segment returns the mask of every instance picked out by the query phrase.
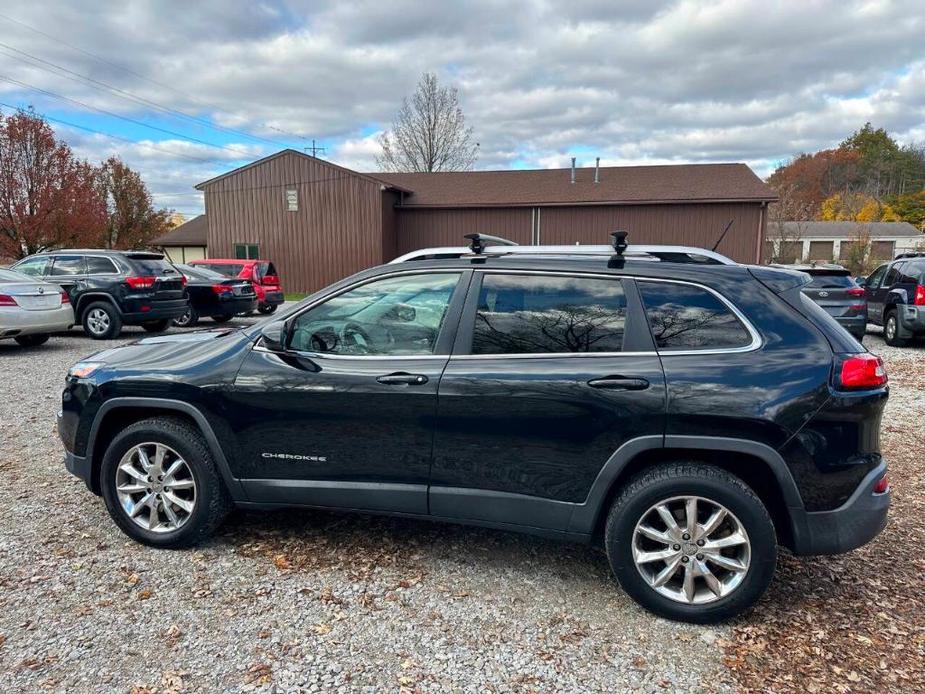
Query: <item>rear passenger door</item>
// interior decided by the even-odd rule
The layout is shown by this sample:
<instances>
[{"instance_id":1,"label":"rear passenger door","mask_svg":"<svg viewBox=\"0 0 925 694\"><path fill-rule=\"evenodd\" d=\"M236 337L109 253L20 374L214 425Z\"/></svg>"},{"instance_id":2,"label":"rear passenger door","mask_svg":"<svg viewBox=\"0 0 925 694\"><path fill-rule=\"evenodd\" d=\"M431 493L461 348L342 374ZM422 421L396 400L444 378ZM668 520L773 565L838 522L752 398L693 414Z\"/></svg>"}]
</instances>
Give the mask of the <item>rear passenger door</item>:
<instances>
[{"instance_id":1,"label":"rear passenger door","mask_svg":"<svg viewBox=\"0 0 925 694\"><path fill-rule=\"evenodd\" d=\"M868 313L870 321L882 326L884 302L886 291L883 287L883 281L888 269L889 265L882 265L873 272L867 279L865 283L865 292L868 303Z\"/></svg>"},{"instance_id":2,"label":"rear passenger door","mask_svg":"<svg viewBox=\"0 0 925 694\"><path fill-rule=\"evenodd\" d=\"M614 452L631 438L650 436L660 445L664 430L665 388L663 375L633 282L616 276L486 270L476 272L470 288L453 351L439 385L437 422L429 493L430 513L439 517L567 530L574 506L585 501L597 475Z\"/></svg>"}]
</instances>

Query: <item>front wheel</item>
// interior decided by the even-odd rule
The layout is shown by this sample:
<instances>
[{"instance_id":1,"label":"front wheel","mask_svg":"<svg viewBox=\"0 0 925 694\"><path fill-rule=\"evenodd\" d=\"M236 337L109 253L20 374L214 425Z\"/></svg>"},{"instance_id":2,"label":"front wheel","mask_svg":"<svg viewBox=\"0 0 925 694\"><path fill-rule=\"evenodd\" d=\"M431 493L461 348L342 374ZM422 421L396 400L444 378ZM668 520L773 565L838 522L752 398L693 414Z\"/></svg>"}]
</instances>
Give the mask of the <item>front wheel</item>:
<instances>
[{"instance_id":1,"label":"front wheel","mask_svg":"<svg viewBox=\"0 0 925 694\"><path fill-rule=\"evenodd\" d=\"M173 417L157 417L140 421L125 428L109 445L102 461L101 478L102 493L109 513L119 528L131 538L144 544L161 547L182 547L191 545L211 535L233 506L208 445L199 430L187 421Z\"/></svg>"},{"instance_id":2,"label":"front wheel","mask_svg":"<svg viewBox=\"0 0 925 694\"><path fill-rule=\"evenodd\" d=\"M14 338L19 345L26 347L31 347L40 346L49 340L49 334L30 334L28 335L21 335Z\"/></svg>"},{"instance_id":3,"label":"front wheel","mask_svg":"<svg viewBox=\"0 0 925 694\"><path fill-rule=\"evenodd\" d=\"M762 502L743 481L722 469L703 464L675 463L653 468L634 478L622 491L612 505L605 529L605 546L614 574L628 594L649 611L669 619L702 624L724 621L750 609L765 592L774 574L777 552L774 526Z\"/></svg>"},{"instance_id":4,"label":"front wheel","mask_svg":"<svg viewBox=\"0 0 925 694\"><path fill-rule=\"evenodd\" d=\"M899 325L897 312L892 309L886 316L884 323L884 340L888 346L902 347L909 344L909 340L899 336Z\"/></svg>"},{"instance_id":5,"label":"front wheel","mask_svg":"<svg viewBox=\"0 0 925 694\"><path fill-rule=\"evenodd\" d=\"M265 315L269 315L275 312L278 306L274 304L273 305L267 304L259 304L258 309L259 313Z\"/></svg>"}]
</instances>

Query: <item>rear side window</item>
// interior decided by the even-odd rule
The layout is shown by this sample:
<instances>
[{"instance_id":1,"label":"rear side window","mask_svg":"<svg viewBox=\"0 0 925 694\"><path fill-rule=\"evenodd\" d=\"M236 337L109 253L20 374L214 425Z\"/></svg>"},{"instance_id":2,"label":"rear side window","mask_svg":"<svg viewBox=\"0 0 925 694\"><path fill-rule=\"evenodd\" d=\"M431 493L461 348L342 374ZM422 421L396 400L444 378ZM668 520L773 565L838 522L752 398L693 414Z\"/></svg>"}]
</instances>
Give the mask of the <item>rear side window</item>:
<instances>
[{"instance_id":1,"label":"rear side window","mask_svg":"<svg viewBox=\"0 0 925 694\"><path fill-rule=\"evenodd\" d=\"M821 274L810 273L811 282L805 287L815 289L830 289L850 288L855 286L855 283L849 274Z\"/></svg>"},{"instance_id":2,"label":"rear side window","mask_svg":"<svg viewBox=\"0 0 925 694\"><path fill-rule=\"evenodd\" d=\"M53 276L68 276L86 274L86 269L85 260L83 256L73 256L61 255L54 258L50 274Z\"/></svg>"},{"instance_id":3,"label":"rear side window","mask_svg":"<svg viewBox=\"0 0 925 694\"><path fill-rule=\"evenodd\" d=\"M626 300L622 283L618 280L549 276L516 275L486 275L482 281L473 333L472 354L499 354L576 353L617 352L622 350L626 320Z\"/></svg>"},{"instance_id":4,"label":"rear side window","mask_svg":"<svg viewBox=\"0 0 925 694\"><path fill-rule=\"evenodd\" d=\"M903 264L900 270L900 276L897 282L905 284L919 284L925 272L925 263L911 261Z\"/></svg>"},{"instance_id":5,"label":"rear side window","mask_svg":"<svg viewBox=\"0 0 925 694\"><path fill-rule=\"evenodd\" d=\"M697 286L667 282L654 282L638 281L638 285L646 308L647 315L657 347L660 351L739 348L749 346L752 340L750 333L736 315L715 295L703 288Z\"/></svg>"},{"instance_id":6,"label":"rear side window","mask_svg":"<svg viewBox=\"0 0 925 694\"><path fill-rule=\"evenodd\" d=\"M884 280L884 286L891 286L899 281L900 273L899 269L898 264L893 264L889 269Z\"/></svg>"},{"instance_id":7,"label":"rear side window","mask_svg":"<svg viewBox=\"0 0 925 694\"><path fill-rule=\"evenodd\" d=\"M102 256L86 256L87 274L118 274L118 270L110 259Z\"/></svg>"}]
</instances>

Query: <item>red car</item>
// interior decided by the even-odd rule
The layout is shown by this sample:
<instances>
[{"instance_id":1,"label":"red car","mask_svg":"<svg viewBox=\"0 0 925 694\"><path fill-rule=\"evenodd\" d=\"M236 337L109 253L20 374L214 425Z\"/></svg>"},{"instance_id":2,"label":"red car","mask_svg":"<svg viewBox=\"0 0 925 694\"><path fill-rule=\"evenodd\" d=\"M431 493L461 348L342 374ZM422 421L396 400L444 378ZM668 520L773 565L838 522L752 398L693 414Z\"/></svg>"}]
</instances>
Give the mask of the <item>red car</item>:
<instances>
[{"instance_id":1,"label":"red car","mask_svg":"<svg viewBox=\"0 0 925 694\"><path fill-rule=\"evenodd\" d=\"M279 304L284 303L284 294L282 290L278 274L272 262L264 260L220 259L210 258L190 261L189 265L205 268L219 273L227 277L244 279L248 280L253 284L258 300L257 310L262 314L270 314L274 312Z\"/></svg>"}]
</instances>

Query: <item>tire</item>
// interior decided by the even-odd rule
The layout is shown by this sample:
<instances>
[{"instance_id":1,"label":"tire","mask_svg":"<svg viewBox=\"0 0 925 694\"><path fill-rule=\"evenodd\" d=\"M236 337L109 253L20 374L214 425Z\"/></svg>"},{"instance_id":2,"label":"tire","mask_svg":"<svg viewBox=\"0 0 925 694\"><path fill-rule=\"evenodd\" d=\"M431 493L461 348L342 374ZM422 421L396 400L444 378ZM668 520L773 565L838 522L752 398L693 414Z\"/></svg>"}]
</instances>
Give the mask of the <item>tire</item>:
<instances>
[{"instance_id":1,"label":"tire","mask_svg":"<svg viewBox=\"0 0 925 694\"><path fill-rule=\"evenodd\" d=\"M197 325L200 317L198 313L192 305L188 305L186 313L184 315L172 320L173 325L182 328L191 328Z\"/></svg>"},{"instance_id":2,"label":"tire","mask_svg":"<svg viewBox=\"0 0 925 694\"><path fill-rule=\"evenodd\" d=\"M258 305L258 311L260 314L267 315L273 314L277 309L277 305L263 304Z\"/></svg>"},{"instance_id":3,"label":"tire","mask_svg":"<svg viewBox=\"0 0 925 694\"><path fill-rule=\"evenodd\" d=\"M776 564L777 550L775 529L767 510L751 489L737 477L719 468L703 464L678 462L656 467L639 474L620 492L610 509L605 528L605 548L613 573L625 591L641 606L659 616L674 620L700 624L717 623L739 615L753 607L764 593L772 580ZM684 501L675 498L697 496L698 530L702 530L708 519L720 506L728 513L714 531L707 535L706 543L724 538L728 541L738 529L738 537L747 537L747 543L712 552L721 554L718 559L748 567L744 572L723 569L697 546L697 536L662 544L636 532L638 523L668 536L672 532L654 507L665 503L679 527L678 534L684 531ZM721 580L718 597L702 577L693 579L695 601L686 600L684 578L689 570L693 574L702 567L708 568L713 576ZM669 559L637 564L634 558L635 550L655 552L662 546L667 550L677 551L674 570L669 569ZM653 578L661 573L664 568L670 577L661 589L653 587L643 571Z\"/></svg>"},{"instance_id":4,"label":"tire","mask_svg":"<svg viewBox=\"0 0 925 694\"><path fill-rule=\"evenodd\" d=\"M47 342L50 336L47 334L31 334L27 335L16 336L14 339L19 345L26 347L34 347L39 346Z\"/></svg>"},{"instance_id":5,"label":"tire","mask_svg":"<svg viewBox=\"0 0 925 694\"><path fill-rule=\"evenodd\" d=\"M910 342L908 339L899 337L899 328L898 315L895 309L888 311L884 320L884 340L887 345L897 347L907 346Z\"/></svg>"},{"instance_id":6,"label":"tire","mask_svg":"<svg viewBox=\"0 0 925 694\"><path fill-rule=\"evenodd\" d=\"M227 315L219 315L211 317L214 322L222 324L227 322L231 320L235 316L225 314Z\"/></svg>"},{"instance_id":7,"label":"tire","mask_svg":"<svg viewBox=\"0 0 925 694\"><path fill-rule=\"evenodd\" d=\"M147 332L152 333L159 333L164 331L170 326L170 319L162 319L160 320L147 322L143 323L141 327Z\"/></svg>"},{"instance_id":8,"label":"tire","mask_svg":"<svg viewBox=\"0 0 925 694\"><path fill-rule=\"evenodd\" d=\"M103 301L90 303L83 311L81 321L84 331L93 339L101 340L106 339L115 339L120 335L122 327L121 316L113 304Z\"/></svg>"},{"instance_id":9,"label":"tire","mask_svg":"<svg viewBox=\"0 0 925 694\"><path fill-rule=\"evenodd\" d=\"M102 494L110 515L118 527L127 535L140 543L156 547L175 548L191 546L210 536L219 526L230 511L233 505L207 443L199 430L183 419L166 416L139 421L123 430L109 445L103 458L100 474ZM120 500L117 484L120 476L141 486L141 481L125 475L119 470L120 463L135 447L159 444L172 450L164 458L164 467L170 468L176 460L173 453L185 460L187 477L174 481L188 483L190 478L194 484L191 508L188 512L171 503L174 515L181 521L175 529L170 529L165 505L169 494L184 494L189 504L190 490L166 492L166 484L162 497L155 502L158 506L154 528L150 529L150 505L141 504L149 492L141 490L128 499ZM139 521L134 520L126 509L130 502L139 504L142 510L138 515ZM151 463L156 461L149 455L148 459ZM158 487L152 487L152 493L157 491Z\"/></svg>"}]
</instances>

